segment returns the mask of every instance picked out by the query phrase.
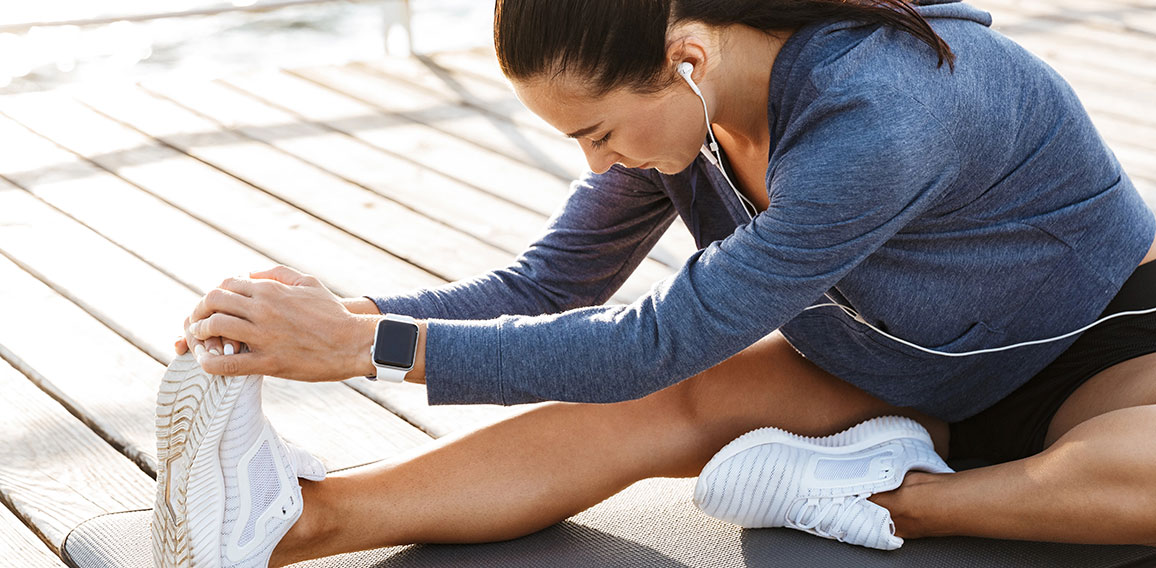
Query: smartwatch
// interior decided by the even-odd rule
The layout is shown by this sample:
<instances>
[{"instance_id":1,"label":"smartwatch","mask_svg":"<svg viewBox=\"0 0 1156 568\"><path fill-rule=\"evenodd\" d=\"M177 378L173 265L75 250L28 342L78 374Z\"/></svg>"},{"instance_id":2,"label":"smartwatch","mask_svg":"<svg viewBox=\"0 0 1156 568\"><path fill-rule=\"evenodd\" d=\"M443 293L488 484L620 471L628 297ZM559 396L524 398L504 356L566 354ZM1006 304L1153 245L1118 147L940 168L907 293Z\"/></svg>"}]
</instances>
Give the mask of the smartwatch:
<instances>
[{"instance_id":1,"label":"smartwatch","mask_svg":"<svg viewBox=\"0 0 1156 568\"><path fill-rule=\"evenodd\" d=\"M381 379L398 383L403 382L406 374L413 369L416 357L419 329L414 318L402 315L388 314L378 323L371 353L373 363L377 370L376 376L366 377L372 380Z\"/></svg>"}]
</instances>

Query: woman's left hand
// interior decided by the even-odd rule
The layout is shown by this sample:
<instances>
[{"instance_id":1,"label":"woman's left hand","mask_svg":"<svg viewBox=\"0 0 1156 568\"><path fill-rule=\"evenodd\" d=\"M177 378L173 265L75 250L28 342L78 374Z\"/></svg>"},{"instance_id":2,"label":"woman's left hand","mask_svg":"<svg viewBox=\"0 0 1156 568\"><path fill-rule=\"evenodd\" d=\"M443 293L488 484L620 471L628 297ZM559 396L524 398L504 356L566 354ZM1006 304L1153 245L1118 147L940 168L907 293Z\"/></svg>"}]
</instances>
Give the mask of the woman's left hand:
<instances>
[{"instance_id":1,"label":"woman's left hand","mask_svg":"<svg viewBox=\"0 0 1156 568\"><path fill-rule=\"evenodd\" d=\"M210 374L232 376L258 374L314 382L343 380L365 372L377 317L351 314L342 302L315 278L282 266L268 271L250 274L251 278L228 278L203 298L188 321L186 335L202 342L217 337L225 337L248 345L248 352L227 355L201 354L201 366Z\"/></svg>"}]
</instances>

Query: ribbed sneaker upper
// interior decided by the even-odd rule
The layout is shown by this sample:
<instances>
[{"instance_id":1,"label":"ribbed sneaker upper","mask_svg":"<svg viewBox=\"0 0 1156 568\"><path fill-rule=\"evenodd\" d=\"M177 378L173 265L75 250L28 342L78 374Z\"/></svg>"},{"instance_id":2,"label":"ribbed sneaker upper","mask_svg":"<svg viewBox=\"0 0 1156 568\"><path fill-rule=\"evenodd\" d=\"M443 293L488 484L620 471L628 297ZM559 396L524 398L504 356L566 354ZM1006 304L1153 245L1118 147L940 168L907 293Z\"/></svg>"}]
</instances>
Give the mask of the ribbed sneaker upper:
<instances>
[{"instance_id":1,"label":"ribbed sneaker upper","mask_svg":"<svg viewBox=\"0 0 1156 568\"><path fill-rule=\"evenodd\" d=\"M788 526L828 538L878 549L891 550L899 548L904 540L894 536L894 527L889 511L861 496L848 497L826 498L814 500L800 499L793 504L786 515Z\"/></svg>"},{"instance_id":2,"label":"ribbed sneaker upper","mask_svg":"<svg viewBox=\"0 0 1156 568\"><path fill-rule=\"evenodd\" d=\"M710 461L700 476L694 495L695 504L708 515L749 528L790 527L855 544L886 549L898 548L903 541L895 537L889 512L866 499L870 494L897 489L908 471L915 470L943 473L951 471L934 450L925 431L911 420L890 417L869 422L846 432L820 439L805 438L774 429L756 430L735 440Z\"/></svg>"},{"instance_id":3,"label":"ribbed sneaker upper","mask_svg":"<svg viewBox=\"0 0 1156 568\"><path fill-rule=\"evenodd\" d=\"M225 514L221 530L221 566L229 568L265 567L273 549L300 515L302 507L297 471L299 467L305 469L309 478L319 480L325 477L324 468L317 459L299 448L291 448L277 436L262 411L261 398L262 378L250 377L246 381L229 421L220 445L220 462L225 488ZM245 547L254 541L258 542L252 550L235 560L228 557L231 542L239 547ZM261 516L273 509L272 518L266 522L258 522Z\"/></svg>"}]
</instances>

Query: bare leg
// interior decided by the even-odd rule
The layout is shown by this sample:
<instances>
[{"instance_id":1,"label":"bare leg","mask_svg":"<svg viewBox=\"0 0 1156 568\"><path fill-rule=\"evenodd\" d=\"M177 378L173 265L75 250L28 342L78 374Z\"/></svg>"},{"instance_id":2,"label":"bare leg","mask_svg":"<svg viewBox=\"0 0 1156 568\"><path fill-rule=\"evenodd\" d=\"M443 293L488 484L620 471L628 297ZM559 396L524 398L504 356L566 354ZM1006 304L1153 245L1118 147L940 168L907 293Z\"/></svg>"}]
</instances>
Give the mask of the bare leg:
<instances>
[{"instance_id":1,"label":"bare leg","mask_svg":"<svg viewBox=\"0 0 1156 568\"><path fill-rule=\"evenodd\" d=\"M776 333L725 362L693 378L639 400L607 405L552 403L477 431L439 439L417 453L385 463L338 474L320 483L307 483L303 488L306 512L274 552L272 566L339 553L399 544L492 542L511 539L541 530L598 503L639 480L651 477L695 477L719 448L750 429L772 425L809 435L829 434L875 416L894 413L915 417L931 430L938 446L946 445L946 425L911 412L894 408L821 371L799 355Z\"/></svg>"},{"instance_id":2,"label":"bare leg","mask_svg":"<svg viewBox=\"0 0 1156 568\"><path fill-rule=\"evenodd\" d=\"M871 499L891 511L900 537L959 535L1082 543L1156 545L1156 444L1152 444L1152 432L1156 431L1156 355L1149 355L1114 366L1088 381L1067 400L1051 424L1048 440L1052 444L1041 454L1010 463L948 475L910 474L902 487L894 492L876 495Z\"/></svg>"}]
</instances>

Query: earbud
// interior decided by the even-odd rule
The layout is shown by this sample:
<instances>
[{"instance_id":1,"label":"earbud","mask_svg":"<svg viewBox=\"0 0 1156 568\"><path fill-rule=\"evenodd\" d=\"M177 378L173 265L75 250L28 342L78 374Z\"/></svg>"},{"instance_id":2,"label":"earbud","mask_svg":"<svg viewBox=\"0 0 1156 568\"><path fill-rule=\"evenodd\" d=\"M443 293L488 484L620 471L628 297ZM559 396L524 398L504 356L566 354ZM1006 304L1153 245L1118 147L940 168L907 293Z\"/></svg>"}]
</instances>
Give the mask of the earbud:
<instances>
[{"instance_id":1,"label":"earbud","mask_svg":"<svg viewBox=\"0 0 1156 568\"><path fill-rule=\"evenodd\" d=\"M686 62L682 62L677 66L677 71L688 84L695 94L701 97L702 95L698 87L692 79L694 68L693 64Z\"/></svg>"}]
</instances>

